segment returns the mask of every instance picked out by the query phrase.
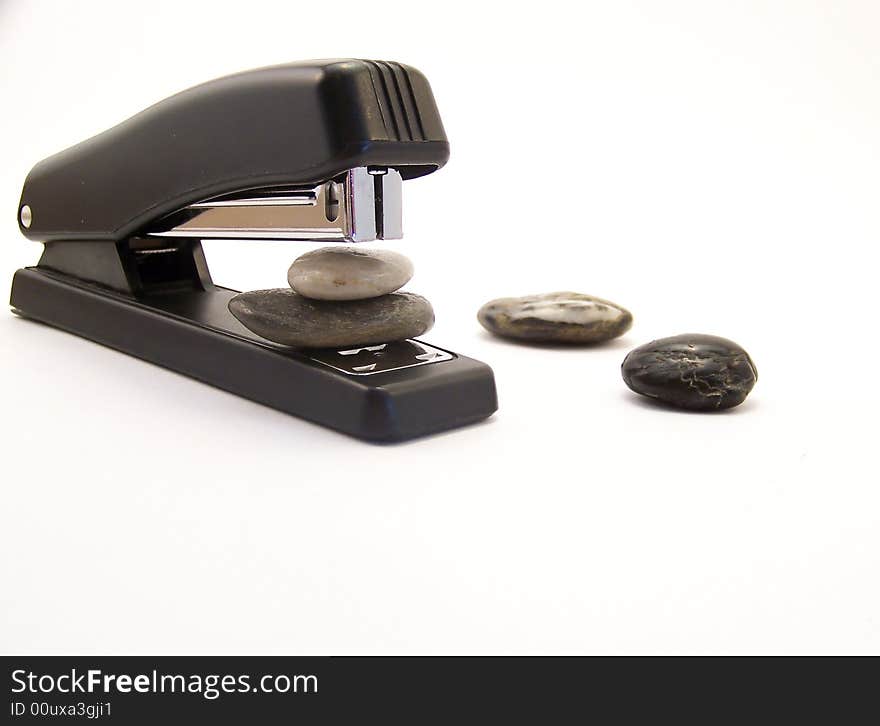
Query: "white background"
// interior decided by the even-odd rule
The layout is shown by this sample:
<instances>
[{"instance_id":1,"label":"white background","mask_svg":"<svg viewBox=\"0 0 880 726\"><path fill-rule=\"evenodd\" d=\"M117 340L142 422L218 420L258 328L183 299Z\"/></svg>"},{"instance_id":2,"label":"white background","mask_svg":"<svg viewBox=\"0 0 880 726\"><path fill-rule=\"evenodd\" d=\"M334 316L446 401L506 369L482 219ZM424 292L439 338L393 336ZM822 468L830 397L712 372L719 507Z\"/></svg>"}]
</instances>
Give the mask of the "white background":
<instances>
[{"instance_id":1,"label":"white background","mask_svg":"<svg viewBox=\"0 0 880 726\"><path fill-rule=\"evenodd\" d=\"M2 511L0 515L0 650L25 653L603 653L880 652L880 479L877 462L877 247L880 236L880 10L874 2L419 3L415 2L0 2L1 277L8 285L15 268L36 263L41 247L20 236L14 219L22 182L33 164L188 86L239 70L300 59L349 56L397 59L421 68L431 81L453 150L449 165L438 173L404 185L405 241L389 245L413 258L417 274L408 287L433 301L438 323L426 339L493 365L501 410L485 424L392 447L361 443L64 333L5 314L0 316ZM641 403L622 383L618 366L630 347L684 331L732 337L751 352L761 377L747 403L725 415L688 415ZM554 350L522 347L490 338L475 322L476 309L489 298L562 289L609 297L634 311L636 324L625 337L603 348ZM284 285L286 267L307 244L217 242L207 248L215 281L241 289Z\"/></svg>"}]
</instances>

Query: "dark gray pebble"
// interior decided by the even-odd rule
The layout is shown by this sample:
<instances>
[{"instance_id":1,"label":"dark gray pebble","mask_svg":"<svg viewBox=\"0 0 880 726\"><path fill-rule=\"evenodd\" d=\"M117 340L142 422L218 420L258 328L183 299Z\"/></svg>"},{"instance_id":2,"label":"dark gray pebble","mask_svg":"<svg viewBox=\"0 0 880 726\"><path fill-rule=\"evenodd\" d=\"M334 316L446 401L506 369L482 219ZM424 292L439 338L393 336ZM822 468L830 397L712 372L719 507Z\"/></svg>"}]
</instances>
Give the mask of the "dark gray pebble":
<instances>
[{"instance_id":1,"label":"dark gray pebble","mask_svg":"<svg viewBox=\"0 0 880 726\"><path fill-rule=\"evenodd\" d=\"M656 340L632 350L622 363L622 376L629 388L638 393L680 408L703 411L725 409L737 406L745 400L757 380L757 370L747 352L734 342L720 337L700 334L686 334Z\"/></svg>"},{"instance_id":2,"label":"dark gray pebble","mask_svg":"<svg viewBox=\"0 0 880 726\"><path fill-rule=\"evenodd\" d=\"M478 320L488 331L500 336L530 342L543 343L596 344L618 337L631 327L633 320L631 313L613 302L592 296L573 292L556 292L521 297L501 298L486 303L478 312Z\"/></svg>"},{"instance_id":3,"label":"dark gray pebble","mask_svg":"<svg viewBox=\"0 0 880 726\"><path fill-rule=\"evenodd\" d=\"M273 342L299 348L330 348L385 343L419 336L431 328L434 321L434 314L431 304L423 297L410 293L400 292L358 301L326 301L309 299L290 289L281 288L244 292L233 297L228 304L229 310L243 325L256 334Z\"/></svg>"}]
</instances>

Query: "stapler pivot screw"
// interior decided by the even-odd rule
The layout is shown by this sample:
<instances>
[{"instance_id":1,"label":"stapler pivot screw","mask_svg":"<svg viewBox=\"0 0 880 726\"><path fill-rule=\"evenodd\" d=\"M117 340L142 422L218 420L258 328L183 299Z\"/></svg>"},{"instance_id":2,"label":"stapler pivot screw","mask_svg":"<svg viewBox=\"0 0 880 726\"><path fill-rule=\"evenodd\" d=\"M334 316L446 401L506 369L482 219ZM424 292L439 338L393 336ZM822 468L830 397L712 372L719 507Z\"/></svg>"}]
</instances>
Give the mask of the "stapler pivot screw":
<instances>
[{"instance_id":1,"label":"stapler pivot screw","mask_svg":"<svg viewBox=\"0 0 880 726\"><path fill-rule=\"evenodd\" d=\"M25 205L21 207L20 214L20 219L21 223L24 228L30 228L32 223L33 219L32 211L29 205Z\"/></svg>"}]
</instances>

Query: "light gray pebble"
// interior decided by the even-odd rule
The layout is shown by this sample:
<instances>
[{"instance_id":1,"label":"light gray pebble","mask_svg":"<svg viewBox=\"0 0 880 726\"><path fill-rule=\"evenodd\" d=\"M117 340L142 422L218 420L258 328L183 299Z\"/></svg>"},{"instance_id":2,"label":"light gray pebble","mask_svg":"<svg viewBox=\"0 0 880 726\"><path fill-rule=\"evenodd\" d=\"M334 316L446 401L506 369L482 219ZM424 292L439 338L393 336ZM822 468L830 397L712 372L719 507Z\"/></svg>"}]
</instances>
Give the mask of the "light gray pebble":
<instances>
[{"instance_id":1,"label":"light gray pebble","mask_svg":"<svg viewBox=\"0 0 880 726\"><path fill-rule=\"evenodd\" d=\"M393 251L347 246L333 246L307 252L295 260L288 271L288 281L292 289L304 296L313 299L338 301L367 299L391 293L405 285L413 276L413 266L410 260L403 255Z\"/></svg>"}]
</instances>

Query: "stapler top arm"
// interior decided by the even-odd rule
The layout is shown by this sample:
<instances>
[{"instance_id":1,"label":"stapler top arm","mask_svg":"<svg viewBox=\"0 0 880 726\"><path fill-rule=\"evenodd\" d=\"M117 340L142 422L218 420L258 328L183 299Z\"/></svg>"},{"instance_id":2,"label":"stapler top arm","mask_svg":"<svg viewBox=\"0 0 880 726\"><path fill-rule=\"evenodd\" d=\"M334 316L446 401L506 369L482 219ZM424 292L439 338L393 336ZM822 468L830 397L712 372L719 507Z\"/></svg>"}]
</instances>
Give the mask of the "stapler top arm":
<instances>
[{"instance_id":1,"label":"stapler top arm","mask_svg":"<svg viewBox=\"0 0 880 726\"><path fill-rule=\"evenodd\" d=\"M399 63L362 60L328 60L282 65L240 73L200 85L164 100L111 129L38 163L26 178L19 207L19 225L25 237L45 242L74 241L119 242L135 236L361 240L400 237L400 181L432 172L447 162L449 147L428 81L419 71Z\"/></svg>"}]
</instances>

